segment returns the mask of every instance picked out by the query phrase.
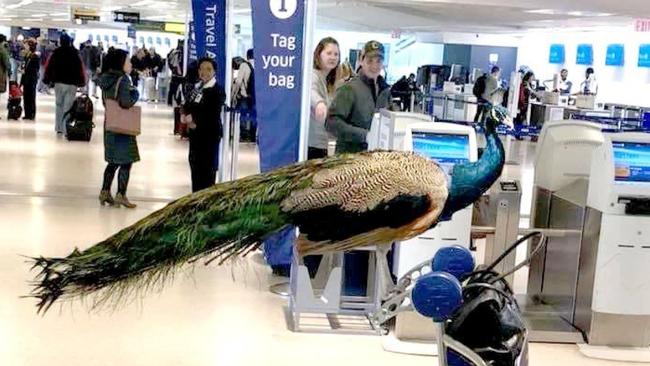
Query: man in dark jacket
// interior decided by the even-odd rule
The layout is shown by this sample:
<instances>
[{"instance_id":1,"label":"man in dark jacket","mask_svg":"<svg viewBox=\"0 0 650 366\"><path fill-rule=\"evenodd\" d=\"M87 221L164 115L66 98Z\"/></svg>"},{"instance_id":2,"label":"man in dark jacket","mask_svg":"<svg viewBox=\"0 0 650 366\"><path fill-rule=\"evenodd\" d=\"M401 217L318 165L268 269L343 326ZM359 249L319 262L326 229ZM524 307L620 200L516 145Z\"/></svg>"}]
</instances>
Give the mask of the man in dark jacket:
<instances>
[{"instance_id":1,"label":"man in dark jacket","mask_svg":"<svg viewBox=\"0 0 650 366\"><path fill-rule=\"evenodd\" d=\"M368 145L366 141L375 112L383 108L388 108L390 101L390 87L380 75L383 70L384 57L385 53L383 45L376 41L371 41L365 44L363 51L359 76L353 79L338 90L329 110L329 116L326 122L326 128L337 140L336 153L355 153L367 150Z\"/></svg>"},{"instance_id":2,"label":"man in dark jacket","mask_svg":"<svg viewBox=\"0 0 650 366\"><path fill-rule=\"evenodd\" d=\"M329 110L329 116L326 122L326 129L337 139L336 148L336 153L355 153L368 150L367 137L375 112L382 108L386 108L390 105L391 94L390 87L380 75L383 71L385 51L383 45L376 41L367 42L362 51L361 69L358 76L339 88ZM351 252L345 254L345 264L344 273L346 273L344 295L359 296L365 293L364 289L367 283L367 274L368 252Z\"/></svg>"},{"instance_id":3,"label":"man in dark jacket","mask_svg":"<svg viewBox=\"0 0 650 366\"><path fill-rule=\"evenodd\" d=\"M83 87L86 83L84 70L79 52L73 47L71 38L66 34L62 34L60 38L60 47L53 52L46 68L44 82L49 85L54 84L56 104L56 120L55 129L58 134L65 134L66 130L64 115L73 105L78 87Z\"/></svg>"}]
</instances>

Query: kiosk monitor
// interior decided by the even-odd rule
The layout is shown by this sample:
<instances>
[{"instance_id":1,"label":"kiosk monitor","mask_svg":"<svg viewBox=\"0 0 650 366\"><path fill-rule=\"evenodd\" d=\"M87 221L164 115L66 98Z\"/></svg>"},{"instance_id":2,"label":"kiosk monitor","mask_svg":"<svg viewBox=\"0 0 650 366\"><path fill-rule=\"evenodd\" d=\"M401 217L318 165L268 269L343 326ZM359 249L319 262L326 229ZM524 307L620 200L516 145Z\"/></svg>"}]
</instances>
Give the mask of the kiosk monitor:
<instances>
[{"instance_id":1,"label":"kiosk monitor","mask_svg":"<svg viewBox=\"0 0 650 366\"><path fill-rule=\"evenodd\" d=\"M470 156L469 135L437 133L418 131L412 131L413 150L414 152L437 161L448 174L455 164L469 162Z\"/></svg>"},{"instance_id":2,"label":"kiosk monitor","mask_svg":"<svg viewBox=\"0 0 650 366\"><path fill-rule=\"evenodd\" d=\"M614 141L612 143L613 148L615 171L615 181L618 183L625 183L629 182L640 183L650 183L650 144L646 143Z\"/></svg>"}]
</instances>

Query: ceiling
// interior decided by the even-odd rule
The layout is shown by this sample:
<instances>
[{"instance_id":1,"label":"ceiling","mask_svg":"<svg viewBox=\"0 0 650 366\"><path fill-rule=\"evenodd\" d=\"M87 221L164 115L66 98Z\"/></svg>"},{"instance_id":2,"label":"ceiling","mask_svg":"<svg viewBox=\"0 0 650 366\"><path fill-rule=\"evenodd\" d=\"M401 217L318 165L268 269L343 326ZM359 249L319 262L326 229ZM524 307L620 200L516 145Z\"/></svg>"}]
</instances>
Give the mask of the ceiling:
<instances>
[{"instance_id":1,"label":"ceiling","mask_svg":"<svg viewBox=\"0 0 650 366\"><path fill-rule=\"evenodd\" d=\"M635 18L650 17L650 8L647 0L430 0L366 0L360 1L318 0L318 26L322 28L357 31L439 32L504 33L522 32L537 29L587 28L605 26L631 26ZM140 12L142 19L165 21L185 21L191 0L0 0L0 24L48 27L70 27L70 7L85 7L97 10L102 14L102 27L113 27L111 11L118 10ZM250 0L234 0L237 14L241 17L250 16ZM91 22L88 27L98 27Z\"/></svg>"}]
</instances>

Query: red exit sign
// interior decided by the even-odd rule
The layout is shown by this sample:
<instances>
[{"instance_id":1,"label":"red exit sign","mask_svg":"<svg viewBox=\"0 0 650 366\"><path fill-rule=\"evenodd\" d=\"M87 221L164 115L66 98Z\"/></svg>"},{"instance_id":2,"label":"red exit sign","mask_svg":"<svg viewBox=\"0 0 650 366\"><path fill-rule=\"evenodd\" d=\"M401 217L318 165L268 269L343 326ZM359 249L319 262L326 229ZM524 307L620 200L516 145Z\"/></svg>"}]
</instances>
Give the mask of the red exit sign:
<instances>
[{"instance_id":1,"label":"red exit sign","mask_svg":"<svg viewBox=\"0 0 650 366\"><path fill-rule=\"evenodd\" d=\"M635 28L637 32L650 32L650 19L637 19Z\"/></svg>"}]
</instances>

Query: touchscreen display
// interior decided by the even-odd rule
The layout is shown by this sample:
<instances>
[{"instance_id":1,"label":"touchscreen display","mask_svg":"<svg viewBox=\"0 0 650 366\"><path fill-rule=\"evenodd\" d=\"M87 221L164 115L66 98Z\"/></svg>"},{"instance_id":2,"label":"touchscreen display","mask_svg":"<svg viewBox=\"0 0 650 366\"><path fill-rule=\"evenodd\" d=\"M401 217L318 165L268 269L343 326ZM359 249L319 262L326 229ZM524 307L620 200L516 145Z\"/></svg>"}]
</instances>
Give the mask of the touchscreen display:
<instances>
[{"instance_id":1,"label":"touchscreen display","mask_svg":"<svg viewBox=\"0 0 650 366\"><path fill-rule=\"evenodd\" d=\"M470 157L469 136L464 135L422 132L413 131L412 135L413 141L413 152L427 157L438 162L448 173L455 164L464 163L469 161Z\"/></svg>"},{"instance_id":2,"label":"touchscreen display","mask_svg":"<svg viewBox=\"0 0 650 366\"><path fill-rule=\"evenodd\" d=\"M613 146L615 170L615 182L650 182L650 144L645 143L627 142L619 142L613 141Z\"/></svg>"}]
</instances>

